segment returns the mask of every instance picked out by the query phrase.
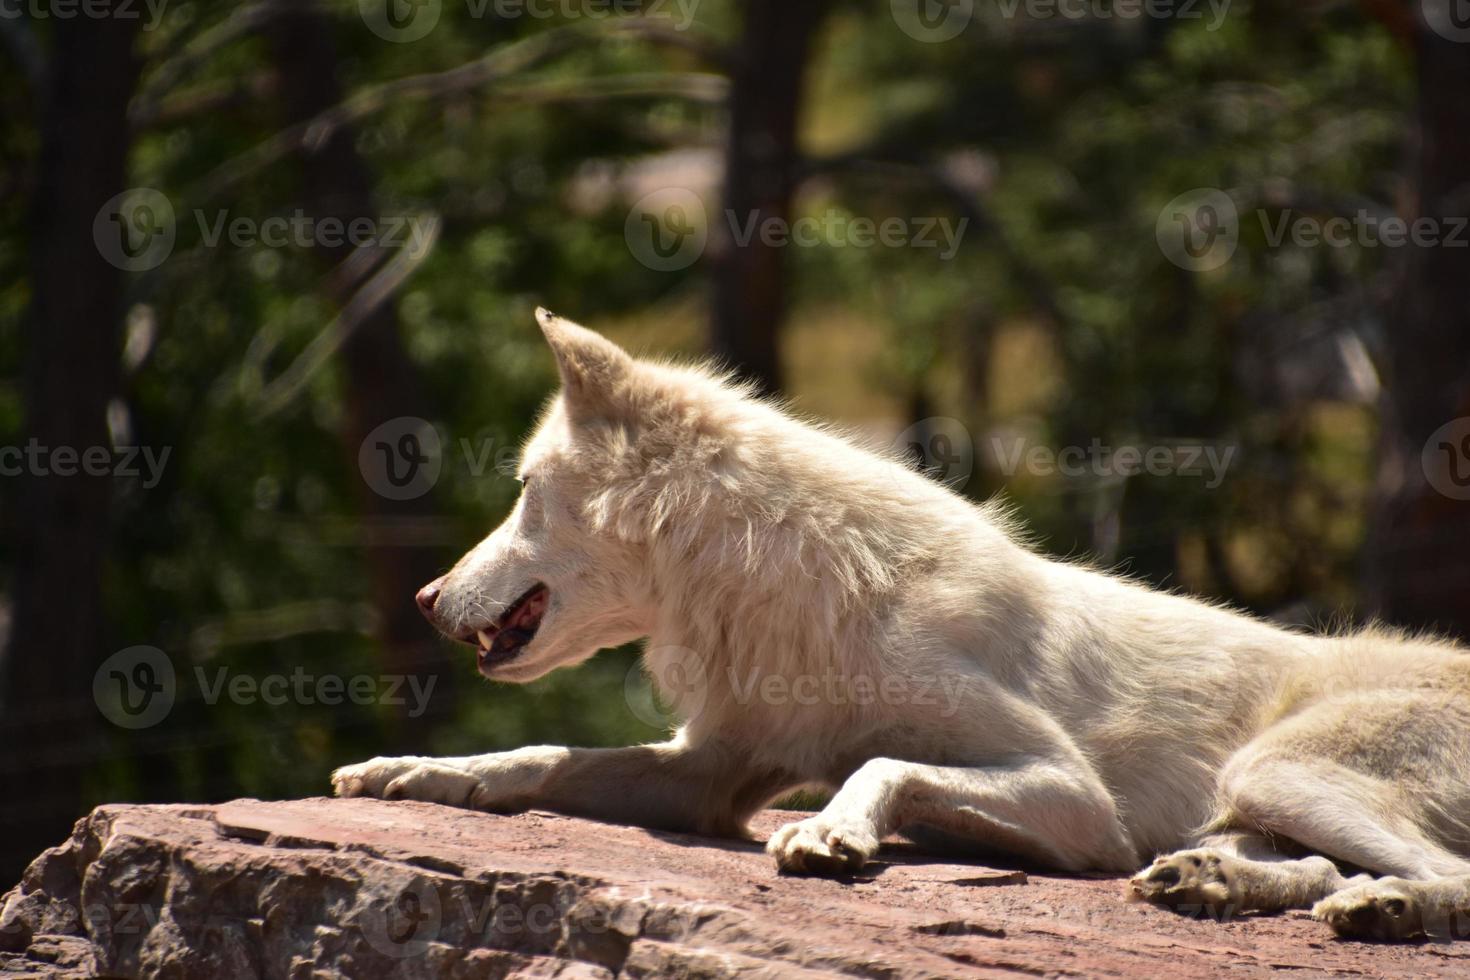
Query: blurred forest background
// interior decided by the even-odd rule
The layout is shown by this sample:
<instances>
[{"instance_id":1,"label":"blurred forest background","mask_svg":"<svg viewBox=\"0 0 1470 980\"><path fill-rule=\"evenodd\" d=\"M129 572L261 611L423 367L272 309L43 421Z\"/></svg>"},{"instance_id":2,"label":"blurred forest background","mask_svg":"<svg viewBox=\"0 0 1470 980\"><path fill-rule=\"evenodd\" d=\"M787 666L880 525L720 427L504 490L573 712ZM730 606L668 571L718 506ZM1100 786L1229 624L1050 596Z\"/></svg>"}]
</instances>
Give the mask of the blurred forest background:
<instances>
[{"instance_id":1,"label":"blurred forest background","mask_svg":"<svg viewBox=\"0 0 1470 980\"><path fill-rule=\"evenodd\" d=\"M518 489L492 462L515 448L556 379L531 314L538 302L644 352L719 356L807 412L917 445L927 466L974 454L948 477L977 500L1004 491L1051 554L1082 557L1300 624L1382 618L1470 636L1470 503L1435 489L1420 460L1427 439L1470 412L1470 247L1275 244L1268 233L1278 217L1470 215L1470 44L1459 0L1236 0L1166 17L1123 17L1101 0L1061 17L1055 4L990 0L386 0L136 3L91 17L70 0L0 1L0 446L167 448L161 476L63 476L29 467L0 478L0 606L6 638L0 682L0 885L96 802L321 795L332 767L378 754L478 752L537 742L605 745L658 737L660 723L626 649L524 688L488 687L465 652L432 638L412 594L499 521ZM423 713L395 704L249 703L200 691L194 668L231 675L408 675L436 683ZM966 222L957 249L740 242L720 213ZM1032 446L1237 446L1225 477L1060 475L1004 463L1017 438ZM359 454L378 425L406 415L431 420L442 442L442 472L430 491L401 501L373 490ZM162 649L179 675L167 717L136 730L108 722L93 691L103 661L137 644ZM1221 188L1241 210L1236 253L1216 268L1184 269L1161 248L1161 213L1194 188ZM258 225L269 217L413 218L424 247L222 240L213 234L218 214ZM699 195L708 216L664 208L663 217L708 236L702 254L673 269L638 245L641 201L672 189ZM139 253L165 216L120 193L140 187L173 211L165 253Z\"/></svg>"}]
</instances>

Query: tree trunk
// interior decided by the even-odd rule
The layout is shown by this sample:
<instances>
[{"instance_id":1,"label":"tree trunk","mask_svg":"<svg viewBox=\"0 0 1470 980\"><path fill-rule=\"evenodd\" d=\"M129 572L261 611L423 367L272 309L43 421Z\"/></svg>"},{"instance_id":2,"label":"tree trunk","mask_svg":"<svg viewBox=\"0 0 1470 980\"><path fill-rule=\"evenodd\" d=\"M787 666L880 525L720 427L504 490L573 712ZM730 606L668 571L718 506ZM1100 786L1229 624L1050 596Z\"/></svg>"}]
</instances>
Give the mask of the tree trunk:
<instances>
[{"instance_id":1,"label":"tree trunk","mask_svg":"<svg viewBox=\"0 0 1470 980\"><path fill-rule=\"evenodd\" d=\"M768 392L779 389L782 380L778 341L787 299L782 247L763 244L758 228L767 221L788 221L799 158L797 126L804 77L812 42L828 5L828 0L750 0L745 5L743 36L733 72L729 129L721 213L715 220L715 256L712 338L715 353ZM744 246L735 241L731 223L742 229L754 218L757 231Z\"/></svg>"},{"instance_id":2,"label":"tree trunk","mask_svg":"<svg viewBox=\"0 0 1470 980\"><path fill-rule=\"evenodd\" d=\"M1405 268L1387 325L1386 380L1376 507L1364 578L1370 601L1384 620L1408 626L1430 627L1470 639L1470 498L1470 487L1454 482L1470 472L1470 247L1466 247L1467 230L1459 228L1459 245L1405 246ZM1466 46L1422 29L1418 41L1420 118L1418 157L1418 209L1421 216L1435 220L1445 240L1470 211L1470 64ZM1461 419L1447 433L1442 427Z\"/></svg>"},{"instance_id":3,"label":"tree trunk","mask_svg":"<svg viewBox=\"0 0 1470 980\"><path fill-rule=\"evenodd\" d=\"M446 652L421 616L414 601L415 592L440 572L439 551L414 540L414 526L432 513L429 495L395 501L375 492L357 475L359 447L378 425L398 417L430 418L423 384L401 341L395 304L387 299L365 318L339 352L345 380L346 414L340 437L361 496L365 530L364 550L380 620L379 637L385 651L385 668L399 675L436 676L433 706L416 720L403 716L396 733L401 740L394 751L421 748L428 726L448 709L452 684ZM343 101L330 23L308 4L279 3L268 29L271 54L277 73L288 126L304 122ZM365 217L379 227L369 171L355 148L355 130L344 125L333 130L322 142L301 149L302 208L313 219L335 218L346 224ZM329 288L340 307L361 285L363 277L332 276ZM345 240L337 248L318 244L314 249L329 266L337 266L352 254L355 246Z\"/></svg>"},{"instance_id":4,"label":"tree trunk","mask_svg":"<svg viewBox=\"0 0 1470 980\"><path fill-rule=\"evenodd\" d=\"M40 118L41 146L31 222L31 306L28 314L24 393L27 442L47 451L111 446L105 407L117 393L123 273L104 258L94 238L94 221L105 203L123 190L129 137L126 111L138 74L132 51L138 20L123 17L77 17L53 19L49 71ZM0 880L15 881L27 860L64 837L85 809L82 782L101 721L92 696L93 674L109 654L101 585L109 536L111 476L55 475L55 458L38 456L42 464L28 467L15 482L14 511L8 516L15 549L12 629L3 666L0 730L5 759L0 772L10 790L0 808L0 826L7 828L0 850Z\"/></svg>"}]
</instances>

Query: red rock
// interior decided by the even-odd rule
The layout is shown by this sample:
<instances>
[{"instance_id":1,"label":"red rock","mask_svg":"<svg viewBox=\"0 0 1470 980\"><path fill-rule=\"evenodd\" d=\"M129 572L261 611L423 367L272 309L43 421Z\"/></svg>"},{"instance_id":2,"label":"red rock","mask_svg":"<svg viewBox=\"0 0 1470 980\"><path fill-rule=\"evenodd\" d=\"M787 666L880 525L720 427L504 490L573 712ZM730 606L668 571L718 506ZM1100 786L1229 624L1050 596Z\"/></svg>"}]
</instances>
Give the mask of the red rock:
<instances>
[{"instance_id":1,"label":"red rock","mask_svg":"<svg viewBox=\"0 0 1470 980\"><path fill-rule=\"evenodd\" d=\"M858 976L883 978L1032 975L1214 977L1366 975L1463 976L1470 974L1470 943L1385 946L1339 941L1303 913L1201 922L1123 900L1121 880L990 869L890 845L864 874L843 881L780 877L758 845L655 832L540 813L504 817L412 802L313 799L272 803L243 800L217 806L106 805L79 822L70 840L40 856L0 905L0 972L13 976L366 977L770 977ZM755 825L767 833L792 815L766 812Z\"/></svg>"}]
</instances>

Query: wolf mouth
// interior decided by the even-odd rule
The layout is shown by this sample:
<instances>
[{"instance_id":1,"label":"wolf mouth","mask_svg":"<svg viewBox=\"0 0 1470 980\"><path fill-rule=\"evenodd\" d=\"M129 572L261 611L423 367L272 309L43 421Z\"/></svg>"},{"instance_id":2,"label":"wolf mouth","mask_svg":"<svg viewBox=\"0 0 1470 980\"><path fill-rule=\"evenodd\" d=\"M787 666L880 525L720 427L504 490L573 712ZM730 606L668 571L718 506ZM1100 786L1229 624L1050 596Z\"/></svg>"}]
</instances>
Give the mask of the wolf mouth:
<instances>
[{"instance_id":1,"label":"wolf mouth","mask_svg":"<svg viewBox=\"0 0 1470 980\"><path fill-rule=\"evenodd\" d=\"M478 660L481 670L490 669L509 662L517 657L536 635L547 609L549 598L549 589L539 581L507 607L492 625L476 631L479 649Z\"/></svg>"}]
</instances>

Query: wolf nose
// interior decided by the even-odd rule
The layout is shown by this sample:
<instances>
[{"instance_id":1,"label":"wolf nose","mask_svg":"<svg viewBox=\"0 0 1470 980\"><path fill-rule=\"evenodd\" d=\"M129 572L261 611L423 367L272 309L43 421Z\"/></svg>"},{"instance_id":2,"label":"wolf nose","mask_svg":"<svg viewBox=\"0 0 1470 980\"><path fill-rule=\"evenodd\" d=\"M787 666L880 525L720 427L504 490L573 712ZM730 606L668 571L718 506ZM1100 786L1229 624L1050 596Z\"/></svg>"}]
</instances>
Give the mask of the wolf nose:
<instances>
[{"instance_id":1,"label":"wolf nose","mask_svg":"<svg viewBox=\"0 0 1470 980\"><path fill-rule=\"evenodd\" d=\"M441 592L440 580L436 580L421 588L416 594L416 601L422 613L427 617L431 617L435 606Z\"/></svg>"}]
</instances>

